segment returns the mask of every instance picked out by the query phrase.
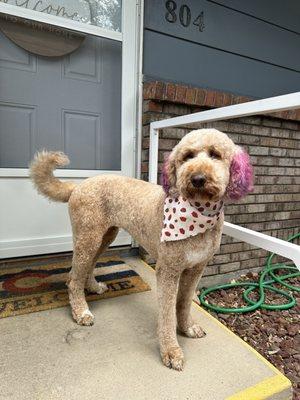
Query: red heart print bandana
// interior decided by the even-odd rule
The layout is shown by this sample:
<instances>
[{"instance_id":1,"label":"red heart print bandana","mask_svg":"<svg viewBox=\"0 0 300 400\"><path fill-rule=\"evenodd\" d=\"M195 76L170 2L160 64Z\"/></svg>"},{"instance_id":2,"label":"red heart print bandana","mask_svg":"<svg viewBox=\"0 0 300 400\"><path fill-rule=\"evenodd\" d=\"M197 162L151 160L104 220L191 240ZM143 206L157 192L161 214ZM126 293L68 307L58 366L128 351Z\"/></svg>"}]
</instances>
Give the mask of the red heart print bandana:
<instances>
[{"instance_id":1,"label":"red heart print bandana","mask_svg":"<svg viewBox=\"0 0 300 400\"><path fill-rule=\"evenodd\" d=\"M175 241L185 239L189 237L194 236L200 233L204 233L208 229L212 229L220 218L220 215L223 211L223 201L215 202L210 201L202 202L188 200L180 196L176 198L166 197L164 204L164 215L163 228L161 234L161 241Z\"/></svg>"}]
</instances>

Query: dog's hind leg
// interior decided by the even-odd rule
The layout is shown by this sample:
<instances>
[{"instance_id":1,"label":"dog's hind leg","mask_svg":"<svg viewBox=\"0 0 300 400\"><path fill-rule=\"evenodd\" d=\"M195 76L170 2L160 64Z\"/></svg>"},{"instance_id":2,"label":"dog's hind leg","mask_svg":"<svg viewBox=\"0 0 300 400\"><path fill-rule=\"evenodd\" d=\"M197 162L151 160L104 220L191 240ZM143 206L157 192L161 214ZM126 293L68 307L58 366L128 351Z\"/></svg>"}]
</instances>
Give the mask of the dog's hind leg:
<instances>
[{"instance_id":1,"label":"dog's hind leg","mask_svg":"<svg viewBox=\"0 0 300 400\"><path fill-rule=\"evenodd\" d=\"M101 227L96 231L90 227L90 229L85 229L77 232L74 238L74 249L72 263L72 267L69 279L67 283L71 308L73 317L78 324L83 325L93 325L94 317L90 311L87 302L86 302L84 290L87 278L93 269L97 258L97 255L101 246L103 237L108 228L102 230L102 235L101 233Z\"/></svg>"},{"instance_id":2,"label":"dog's hind leg","mask_svg":"<svg viewBox=\"0 0 300 400\"><path fill-rule=\"evenodd\" d=\"M118 233L119 229L116 227L110 227L104 235L102 241L100 248L99 248L92 266L87 276L85 284L85 288L88 292L101 294L102 293L107 290L107 286L103 283L96 280L93 273L94 267L99 257L109 246L115 239Z\"/></svg>"},{"instance_id":3,"label":"dog's hind leg","mask_svg":"<svg viewBox=\"0 0 300 400\"><path fill-rule=\"evenodd\" d=\"M190 315L190 311L193 298L197 285L201 277L205 265L200 265L193 268L184 270L181 275L179 285L178 291L176 308L177 312L177 319L178 329L187 336L193 338L200 338L205 336L205 333L202 329L200 325L195 323Z\"/></svg>"}]
</instances>

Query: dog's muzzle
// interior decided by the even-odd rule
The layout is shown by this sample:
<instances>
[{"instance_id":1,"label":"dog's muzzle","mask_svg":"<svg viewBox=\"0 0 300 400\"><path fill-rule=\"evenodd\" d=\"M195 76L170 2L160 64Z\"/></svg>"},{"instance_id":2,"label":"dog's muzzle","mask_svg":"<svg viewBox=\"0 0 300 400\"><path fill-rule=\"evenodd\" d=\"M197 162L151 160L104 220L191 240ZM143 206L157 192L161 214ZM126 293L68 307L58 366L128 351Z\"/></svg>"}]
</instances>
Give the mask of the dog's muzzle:
<instances>
[{"instance_id":1,"label":"dog's muzzle","mask_svg":"<svg viewBox=\"0 0 300 400\"><path fill-rule=\"evenodd\" d=\"M206 177L204 175L198 174L200 175L196 175L191 178L191 182L193 186L193 187L198 188L203 188L206 182Z\"/></svg>"}]
</instances>

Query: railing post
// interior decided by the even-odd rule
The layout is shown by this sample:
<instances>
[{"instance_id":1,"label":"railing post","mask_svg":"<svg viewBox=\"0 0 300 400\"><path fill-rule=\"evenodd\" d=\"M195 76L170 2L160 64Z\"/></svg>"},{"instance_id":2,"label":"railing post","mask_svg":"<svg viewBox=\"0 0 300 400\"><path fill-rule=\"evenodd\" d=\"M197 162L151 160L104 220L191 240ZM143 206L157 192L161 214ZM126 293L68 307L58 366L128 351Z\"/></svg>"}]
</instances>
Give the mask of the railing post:
<instances>
[{"instance_id":1,"label":"railing post","mask_svg":"<svg viewBox=\"0 0 300 400\"><path fill-rule=\"evenodd\" d=\"M153 183L157 183L158 163L158 148L159 134L158 129L153 128L153 123L151 123L150 126L149 150L149 181L149 182Z\"/></svg>"}]
</instances>

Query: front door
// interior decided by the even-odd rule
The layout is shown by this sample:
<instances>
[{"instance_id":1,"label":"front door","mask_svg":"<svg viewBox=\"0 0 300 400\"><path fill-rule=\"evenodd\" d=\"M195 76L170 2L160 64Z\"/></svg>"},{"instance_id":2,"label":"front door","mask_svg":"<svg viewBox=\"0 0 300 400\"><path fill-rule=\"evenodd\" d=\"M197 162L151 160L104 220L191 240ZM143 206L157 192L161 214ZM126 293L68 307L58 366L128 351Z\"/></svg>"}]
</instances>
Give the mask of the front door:
<instances>
[{"instance_id":1,"label":"front door","mask_svg":"<svg viewBox=\"0 0 300 400\"><path fill-rule=\"evenodd\" d=\"M130 52L123 46L134 41L135 31L123 22L122 29L122 40L114 40L103 36L87 34L79 47L73 53L57 57L47 57L34 54L17 45L2 33L0 33L0 160L0 212L1 216L0 233L0 258L67 251L72 249L71 231L66 204L51 203L37 194L28 177L28 164L37 149L63 150L71 160L70 166L55 173L62 179L69 179L80 182L83 178L102 173L114 173L134 176L134 149L136 94L135 75L125 81L121 78L130 71L134 75L135 66L125 58ZM121 232L114 245L130 244L131 240L127 232ZM127 89L131 89L130 96Z\"/></svg>"}]
</instances>

